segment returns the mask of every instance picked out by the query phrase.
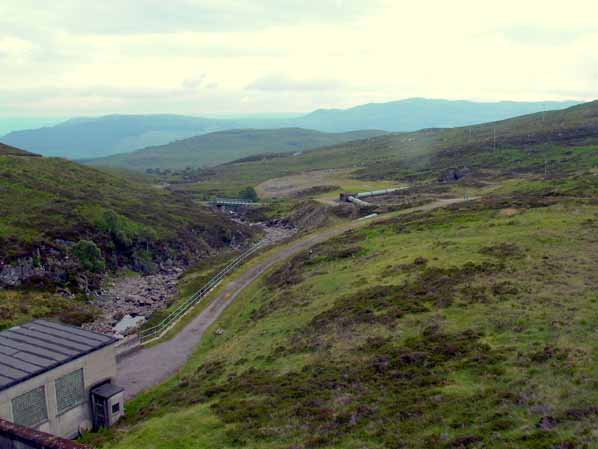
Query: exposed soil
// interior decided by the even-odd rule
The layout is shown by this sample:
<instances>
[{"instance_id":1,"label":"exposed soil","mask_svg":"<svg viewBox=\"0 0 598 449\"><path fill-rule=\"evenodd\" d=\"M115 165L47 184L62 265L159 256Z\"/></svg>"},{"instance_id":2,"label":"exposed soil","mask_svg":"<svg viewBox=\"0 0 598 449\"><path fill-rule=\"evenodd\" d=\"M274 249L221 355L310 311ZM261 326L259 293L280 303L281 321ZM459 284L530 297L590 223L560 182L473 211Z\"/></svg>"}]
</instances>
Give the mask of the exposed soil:
<instances>
[{"instance_id":1,"label":"exposed soil","mask_svg":"<svg viewBox=\"0 0 598 449\"><path fill-rule=\"evenodd\" d=\"M178 297L179 293L177 286L187 267L182 265L163 268L158 273L144 276L137 274L110 279L104 284L103 288L96 292L91 304L101 311L99 317L92 322L84 324L83 328L111 335L120 336L113 328L126 314L133 317L142 316L148 319L154 312L166 308ZM263 244L270 245L285 240L294 234L295 230L288 228L268 226L261 224L255 224L251 226L259 229L264 233Z\"/></svg>"},{"instance_id":2,"label":"exposed soil","mask_svg":"<svg viewBox=\"0 0 598 449\"><path fill-rule=\"evenodd\" d=\"M247 269L237 278L229 282L204 310L173 338L161 344L132 353L119 360L117 384L125 388L125 397L130 398L149 388L162 382L175 373L183 366L201 340L203 335L233 301L248 287L265 272L278 263L349 230L370 223L369 221L354 221L347 224L323 231L317 234L309 235L286 246L282 247L267 258ZM429 210L463 201L462 199L440 201L418 208L413 208L413 212L420 210Z\"/></svg>"}]
</instances>

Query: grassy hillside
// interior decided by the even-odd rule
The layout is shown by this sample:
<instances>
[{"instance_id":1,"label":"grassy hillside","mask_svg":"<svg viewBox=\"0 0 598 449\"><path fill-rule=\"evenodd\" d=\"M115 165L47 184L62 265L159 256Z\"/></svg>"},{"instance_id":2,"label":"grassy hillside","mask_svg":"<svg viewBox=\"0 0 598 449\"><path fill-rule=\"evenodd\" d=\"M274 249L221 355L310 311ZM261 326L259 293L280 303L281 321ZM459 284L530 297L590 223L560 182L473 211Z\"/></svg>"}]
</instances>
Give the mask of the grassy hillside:
<instances>
[{"instance_id":1,"label":"grassy hillside","mask_svg":"<svg viewBox=\"0 0 598 449\"><path fill-rule=\"evenodd\" d=\"M1 147L0 152L0 283L0 328L33 317L59 315L63 320L76 323L90 319L92 312L77 295L98 287L104 273L124 268L141 272L153 272L163 263L178 262L182 264L194 262L235 242L239 242L251 236L251 231L185 198L148 184L136 183L61 159L33 157L8 147Z\"/></svg>"},{"instance_id":2,"label":"grassy hillside","mask_svg":"<svg viewBox=\"0 0 598 449\"><path fill-rule=\"evenodd\" d=\"M570 107L579 103L575 102L510 102L482 103L467 101L458 101L437 99L412 98L404 100L384 103L366 104L347 109L322 109L294 120L297 126L333 132L345 131L355 129L383 129L388 131L401 132L413 131L427 128L454 127L490 122L542 111Z\"/></svg>"},{"instance_id":3,"label":"grassy hillside","mask_svg":"<svg viewBox=\"0 0 598 449\"><path fill-rule=\"evenodd\" d=\"M556 181L518 179L506 184L485 199L441 210L397 215L348 233L300 255L271 272L238 299L212 329L223 328L224 333L209 332L183 371L166 383L128 403L126 420L114 430L95 437L94 443L105 449L228 448L282 449L443 448L598 448L595 422L598 418L598 329L598 279L595 275L598 261L598 179L595 174Z\"/></svg>"},{"instance_id":4,"label":"grassy hillside","mask_svg":"<svg viewBox=\"0 0 598 449\"><path fill-rule=\"evenodd\" d=\"M437 178L440 173L448 168L466 166L475 172L486 171L497 173L526 172L542 172L547 168L552 174L590 167L597 164L598 132L598 101L563 110L534 114L498 122L461 128L424 130L412 133L391 134L310 151L298 156L280 154L256 157L251 160L228 164L197 172L194 178L201 183L181 187L188 191L218 193L219 189L232 189L231 181L237 184L233 187L238 190L240 185L257 185L266 180L300 173L311 170L344 168L357 170L354 176L366 179L381 179L395 181L410 179L428 180Z\"/></svg>"},{"instance_id":5,"label":"grassy hillside","mask_svg":"<svg viewBox=\"0 0 598 449\"><path fill-rule=\"evenodd\" d=\"M107 116L72 119L53 126L11 132L2 138L6 143L24 148L28 148L45 156L58 156L74 159L100 157L141 148L145 146L162 144L199 134L232 127L236 122L174 115L111 115Z\"/></svg>"},{"instance_id":6,"label":"grassy hillside","mask_svg":"<svg viewBox=\"0 0 598 449\"><path fill-rule=\"evenodd\" d=\"M483 103L415 98L393 102L376 104L367 104L344 110L319 110L303 116L291 118L278 115L268 116L249 116L226 119L219 119L172 115L114 115L73 119L58 124L37 129L22 129L8 134L2 138L6 143L31 150L47 156L56 156L74 159L95 158L133 151L144 147L161 145L200 134L233 129L250 128L266 129L299 127L328 132L346 132L363 129L394 131L413 131L430 127L460 126L497 120L549 109L559 109L575 104L571 102L537 102L533 103L515 102ZM26 119L20 122L27 123Z\"/></svg>"},{"instance_id":7,"label":"grassy hillside","mask_svg":"<svg viewBox=\"0 0 598 449\"><path fill-rule=\"evenodd\" d=\"M50 244L54 239L75 240L86 237L109 238L110 231L118 233L121 229L103 229L111 224L104 222L108 212L114 212L118 226L122 227L123 240L140 239L156 242L189 238L208 247L221 245L232 238L237 227L190 201L160 189L136 183L61 159L0 156L0 206L4 212L0 218L0 258L26 254L39 245Z\"/></svg>"},{"instance_id":8,"label":"grassy hillside","mask_svg":"<svg viewBox=\"0 0 598 449\"><path fill-rule=\"evenodd\" d=\"M87 161L85 163L91 165L113 167L120 167L137 170L156 169L175 169L179 170L188 167L194 168L217 165L257 154L274 152L279 153L293 153L335 144L385 134L381 131L360 131L336 134L296 128L265 130L246 129L224 131L197 136L160 146L146 148L135 152Z\"/></svg>"},{"instance_id":9,"label":"grassy hillside","mask_svg":"<svg viewBox=\"0 0 598 449\"><path fill-rule=\"evenodd\" d=\"M0 156L0 207L4 213L0 216L0 259L5 264L17 258L31 256L41 250L44 254L63 253L70 243L86 240L93 240L102 251L109 266L115 266L124 261L132 263L170 257L191 259L246 235L245 229L186 199L158 188L136 183L64 160L33 157Z\"/></svg>"},{"instance_id":10,"label":"grassy hillside","mask_svg":"<svg viewBox=\"0 0 598 449\"><path fill-rule=\"evenodd\" d=\"M36 155L20 149L6 145L0 142L0 156L23 156L34 157L38 155Z\"/></svg>"}]
</instances>

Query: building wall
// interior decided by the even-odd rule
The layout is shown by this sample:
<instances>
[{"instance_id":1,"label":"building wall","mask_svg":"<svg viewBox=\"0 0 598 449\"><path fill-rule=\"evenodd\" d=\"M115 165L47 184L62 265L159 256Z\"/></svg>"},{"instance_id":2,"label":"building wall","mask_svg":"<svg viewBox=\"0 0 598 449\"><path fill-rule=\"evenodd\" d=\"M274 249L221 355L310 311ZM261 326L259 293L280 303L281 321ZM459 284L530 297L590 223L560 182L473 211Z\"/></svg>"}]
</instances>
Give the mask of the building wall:
<instances>
[{"instance_id":1,"label":"building wall","mask_svg":"<svg viewBox=\"0 0 598 449\"><path fill-rule=\"evenodd\" d=\"M81 424L91 426L90 390L98 384L116 377L116 359L114 345L111 345L75 360L0 392L0 417L13 422L12 399L35 389L41 386L45 386L45 390L48 420L34 429L67 438L77 437ZM85 402L61 414L57 414L57 404L55 384L55 380L82 368L85 390Z\"/></svg>"}]
</instances>

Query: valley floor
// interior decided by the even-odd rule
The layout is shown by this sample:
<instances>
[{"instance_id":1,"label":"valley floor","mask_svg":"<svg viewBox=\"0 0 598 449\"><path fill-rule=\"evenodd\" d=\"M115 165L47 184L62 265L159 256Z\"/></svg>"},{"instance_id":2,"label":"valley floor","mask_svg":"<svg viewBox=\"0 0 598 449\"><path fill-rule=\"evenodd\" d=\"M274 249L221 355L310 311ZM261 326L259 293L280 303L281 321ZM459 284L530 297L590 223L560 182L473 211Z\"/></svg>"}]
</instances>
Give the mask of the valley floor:
<instances>
[{"instance_id":1,"label":"valley floor","mask_svg":"<svg viewBox=\"0 0 598 449\"><path fill-rule=\"evenodd\" d=\"M91 438L93 444L110 449L232 448L243 447L262 449L363 448L598 448L598 274L598 206L593 183L575 191L568 180L567 189L546 189L547 182L507 185L486 198L436 209L411 211L369 222L295 254L290 260L278 264L238 295L213 326L225 330L220 336L208 330L184 367L165 383L142 394L128 404L126 420L115 429Z\"/></svg>"},{"instance_id":2,"label":"valley floor","mask_svg":"<svg viewBox=\"0 0 598 449\"><path fill-rule=\"evenodd\" d=\"M313 234L293 242L269 253L255 264L225 286L203 311L184 328L171 339L163 343L141 350L123 358L119 363L119 372L117 384L125 388L126 396L130 399L145 390L162 382L178 371L192 354L206 331L219 317L230 304L247 288L264 273L275 265L313 246L345 232L367 224L363 221L356 221ZM438 201L406 212L424 211L464 201L461 199Z\"/></svg>"}]
</instances>

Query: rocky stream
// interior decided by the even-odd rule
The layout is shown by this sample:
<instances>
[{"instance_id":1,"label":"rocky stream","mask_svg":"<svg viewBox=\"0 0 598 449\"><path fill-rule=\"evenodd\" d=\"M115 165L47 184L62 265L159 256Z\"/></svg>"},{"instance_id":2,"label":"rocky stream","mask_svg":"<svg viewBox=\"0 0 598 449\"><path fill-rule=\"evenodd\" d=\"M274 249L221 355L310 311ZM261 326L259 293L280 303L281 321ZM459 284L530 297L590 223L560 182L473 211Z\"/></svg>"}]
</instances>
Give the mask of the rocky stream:
<instances>
[{"instance_id":1,"label":"rocky stream","mask_svg":"<svg viewBox=\"0 0 598 449\"><path fill-rule=\"evenodd\" d=\"M129 333L140 326L156 311L167 307L178 295L178 284L189 267L179 266L166 266L162 265L155 274L145 275L135 274L117 277L106 280L101 288L92 294L92 305L101 311L96 321L82 325L86 329L115 336L119 338ZM263 243L269 245L289 239L296 231L293 227L252 222L251 226L260 228L264 232ZM248 248L235 248L241 252Z\"/></svg>"}]
</instances>

